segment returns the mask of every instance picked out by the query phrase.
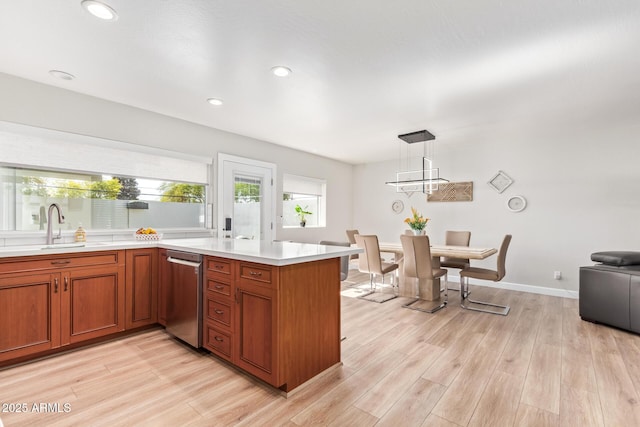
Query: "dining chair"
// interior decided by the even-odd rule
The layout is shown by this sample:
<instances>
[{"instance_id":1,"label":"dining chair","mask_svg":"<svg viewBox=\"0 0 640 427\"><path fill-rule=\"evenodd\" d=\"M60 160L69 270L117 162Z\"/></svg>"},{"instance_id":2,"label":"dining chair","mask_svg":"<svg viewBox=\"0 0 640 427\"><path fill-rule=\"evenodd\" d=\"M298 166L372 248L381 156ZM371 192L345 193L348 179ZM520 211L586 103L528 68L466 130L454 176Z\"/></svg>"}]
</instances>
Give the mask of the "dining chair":
<instances>
[{"instance_id":1,"label":"dining chair","mask_svg":"<svg viewBox=\"0 0 640 427\"><path fill-rule=\"evenodd\" d=\"M347 279L349 272L349 257L351 256L348 255L340 257L340 281L343 281ZM345 242L329 241L323 240L318 243L322 245L337 246L349 247L351 246L349 242Z\"/></svg>"},{"instance_id":2,"label":"dining chair","mask_svg":"<svg viewBox=\"0 0 640 427\"><path fill-rule=\"evenodd\" d=\"M350 230L346 230L346 232L348 239L349 243L353 245L356 244L355 235L360 234L358 230L356 229L352 229ZM359 258L359 254L354 254L350 256L350 259L357 259Z\"/></svg>"},{"instance_id":3,"label":"dining chair","mask_svg":"<svg viewBox=\"0 0 640 427\"><path fill-rule=\"evenodd\" d=\"M354 236L357 246L363 249L364 253L358 258L358 268L360 272L368 273L370 277L370 292L364 295L359 296L359 299L375 293L376 285L374 280L374 276L378 275L382 277L382 283L384 286L384 275L395 271L397 273L398 263L391 263L383 262L380 253L379 242L376 235L363 235L357 234ZM370 301L383 302L397 297L397 281L394 274L391 279L394 293L392 297L381 301L370 299Z\"/></svg>"},{"instance_id":4,"label":"dining chair","mask_svg":"<svg viewBox=\"0 0 640 427\"><path fill-rule=\"evenodd\" d=\"M467 231L451 231L447 230L445 234L445 245L462 246L469 247L471 232ZM470 266L470 260L468 259L446 257L442 257L440 263L440 267L449 269L452 268L461 270ZM452 291L459 291L459 288L448 288Z\"/></svg>"},{"instance_id":5,"label":"dining chair","mask_svg":"<svg viewBox=\"0 0 640 427\"><path fill-rule=\"evenodd\" d=\"M400 238L404 254L404 277L417 279L418 285L418 294L416 298L402 306L405 308L421 311L429 313L433 313L445 307L448 303L447 280L447 269L433 268L430 247L429 237L426 235L420 235L416 236L403 234ZM428 286L441 277L444 277L444 300L434 307L428 309L412 305L419 301L425 301L420 294L421 288ZM439 286L436 286L436 292L439 292Z\"/></svg>"},{"instance_id":6,"label":"dining chair","mask_svg":"<svg viewBox=\"0 0 640 427\"><path fill-rule=\"evenodd\" d=\"M506 255L513 235L506 234L504 238L498 253L497 266L496 270L474 267L468 267L460 271L461 283L461 307L465 309L503 315L507 315L511 307L485 302L472 300L468 298L469 278L497 282L503 279L506 273L505 262L506 264ZM466 302L483 306L492 307L496 308L497 310L484 309L467 305Z\"/></svg>"}]
</instances>

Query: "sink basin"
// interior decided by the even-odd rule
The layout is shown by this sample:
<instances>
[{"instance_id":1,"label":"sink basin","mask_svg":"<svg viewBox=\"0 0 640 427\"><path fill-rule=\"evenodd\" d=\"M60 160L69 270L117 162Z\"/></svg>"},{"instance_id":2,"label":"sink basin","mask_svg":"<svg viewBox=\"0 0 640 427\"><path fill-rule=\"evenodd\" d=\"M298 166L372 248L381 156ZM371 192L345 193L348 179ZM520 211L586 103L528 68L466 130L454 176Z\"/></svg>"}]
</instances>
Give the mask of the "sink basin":
<instances>
[{"instance_id":1,"label":"sink basin","mask_svg":"<svg viewBox=\"0 0 640 427\"><path fill-rule=\"evenodd\" d=\"M79 242L75 243L61 243L59 244L45 245L40 248L44 250L51 249L71 248L82 247L86 247L101 246L109 244L108 242Z\"/></svg>"},{"instance_id":2,"label":"sink basin","mask_svg":"<svg viewBox=\"0 0 640 427\"><path fill-rule=\"evenodd\" d=\"M82 247L86 246L86 242L81 242L79 243L75 243L59 244L45 245L40 248L44 250L49 249L69 248L78 247Z\"/></svg>"}]
</instances>

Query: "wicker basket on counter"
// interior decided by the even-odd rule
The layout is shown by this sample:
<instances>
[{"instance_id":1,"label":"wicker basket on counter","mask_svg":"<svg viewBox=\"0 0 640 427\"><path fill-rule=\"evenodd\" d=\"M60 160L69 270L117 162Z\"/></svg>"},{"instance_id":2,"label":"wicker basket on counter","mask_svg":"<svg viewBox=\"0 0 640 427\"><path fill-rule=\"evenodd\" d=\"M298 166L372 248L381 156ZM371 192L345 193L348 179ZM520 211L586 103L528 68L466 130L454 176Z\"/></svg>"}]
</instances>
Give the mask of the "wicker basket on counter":
<instances>
[{"instance_id":1,"label":"wicker basket on counter","mask_svg":"<svg viewBox=\"0 0 640 427\"><path fill-rule=\"evenodd\" d=\"M154 234L135 234L134 232L134 237L136 241L157 241L161 239L163 235L162 233Z\"/></svg>"}]
</instances>

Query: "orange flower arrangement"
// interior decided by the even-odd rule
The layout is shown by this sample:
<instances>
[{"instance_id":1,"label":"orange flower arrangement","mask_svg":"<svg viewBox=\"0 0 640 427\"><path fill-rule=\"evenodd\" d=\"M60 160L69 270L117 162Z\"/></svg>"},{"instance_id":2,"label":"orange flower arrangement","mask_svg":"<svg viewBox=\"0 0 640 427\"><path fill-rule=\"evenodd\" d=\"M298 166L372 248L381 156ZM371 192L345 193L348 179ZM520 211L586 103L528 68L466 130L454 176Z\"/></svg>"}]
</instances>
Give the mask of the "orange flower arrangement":
<instances>
[{"instance_id":1,"label":"orange flower arrangement","mask_svg":"<svg viewBox=\"0 0 640 427\"><path fill-rule=\"evenodd\" d=\"M425 228L429 219L424 217L413 207L411 207L412 217L407 218L403 221L408 224L411 229L420 231Z\"/></svg>"}]
</instances>

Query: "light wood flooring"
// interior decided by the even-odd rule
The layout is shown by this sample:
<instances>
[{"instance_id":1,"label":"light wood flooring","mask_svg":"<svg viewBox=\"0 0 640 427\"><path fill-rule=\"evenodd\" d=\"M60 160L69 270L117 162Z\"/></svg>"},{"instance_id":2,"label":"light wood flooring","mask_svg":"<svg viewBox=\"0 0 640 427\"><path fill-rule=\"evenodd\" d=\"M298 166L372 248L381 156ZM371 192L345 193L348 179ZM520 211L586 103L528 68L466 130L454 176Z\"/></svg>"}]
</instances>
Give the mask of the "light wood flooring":
<instances>
[{"instance_id":1,"label":"light wood flooring","mask_svg":"<svg viewBox=\"0 0 640 427\"><path fill-rule=\"evenodd\" d=\"M288 398L209 355L186 348L159 329L0 371L0 404L27 404L27 413L0 413L6 427L29 425L42 426L278 426L334 425L346 426L640 426L640 336L581 321L576 300L472 286L473 297L512 305L507 317L461 310L455 292L450 293L450 306L432 315L400 308L407 299L399 298L380 304L347 297L342 297L343 329L342 357L343 365L312 381ZM42 403L69 405L69 413L33 412ZM356 272L349 280L367 280Z\"/></svg>"}]
</instances>

